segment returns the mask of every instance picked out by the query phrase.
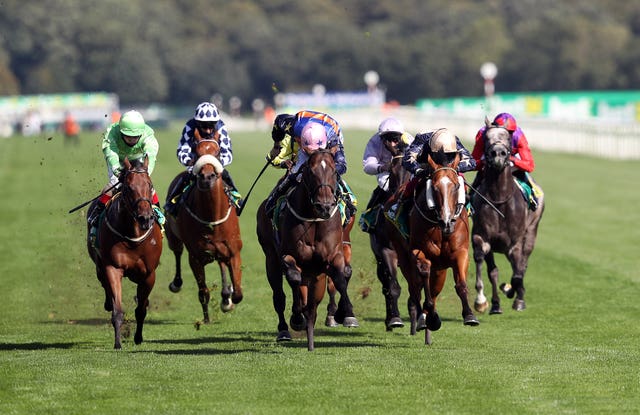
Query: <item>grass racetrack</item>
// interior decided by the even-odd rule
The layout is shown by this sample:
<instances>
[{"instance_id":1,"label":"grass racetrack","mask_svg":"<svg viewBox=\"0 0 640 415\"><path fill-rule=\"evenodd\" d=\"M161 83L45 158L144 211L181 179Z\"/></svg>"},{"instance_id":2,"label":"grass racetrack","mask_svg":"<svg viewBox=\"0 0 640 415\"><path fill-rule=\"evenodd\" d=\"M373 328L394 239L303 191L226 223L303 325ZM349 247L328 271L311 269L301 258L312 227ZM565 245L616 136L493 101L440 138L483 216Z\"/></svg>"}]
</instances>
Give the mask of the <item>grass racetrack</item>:
<instances>
[{"instance_id":1,"label":"grass racetrack","mask_svg":"<svg viewBox=\"0 0 640 415\"><path fill-rule=\"evenodd\" d=\"M130 336L123 339L123 351L114 351L110 314L102 310L104 295L85 248L85 209L69 215L68 210L97 195L107 179L100 147L100 132L85 132L77 146L65 145L59 133L33 137L16 137L0 140L0 274L3 290L0 305L0 414L186 414L217 413L252 414L433 414L613 414L640 413L640 317L639 193L640 171L637 161L616 161L534 151L537 166L534 176L546 192L546 208L525 279L527 310L517 313L511 310L511 300L502 297L504 315L479 315L479 327L464 327L451 274L437 304L444 326L433 334L433 345L425 347L423 333L409 337L405 280L400 305L405 328L385 333L383 300L367 235L353 228L354 273L349 290L361 328L324 328L325 298L316 327L316 350L308 353L303 332L290 343L275 343L277 321L264 271L264 258L255 234L255 211L282 172L271 168L260 178L241 217L244 301L231 313L223 314L218 307L220 278L217 265L207 266L208 284L215 285L210 306L212 324L199 325L202 314L193 277L183 254L184 290L175 295L166 288L173 277L174 260L166 242L145 326L143 344L133 345L135 286L127 280L122 285ZM233 133L234 161L228 169L242 193L246 193L262 166L271 141L268 133ZM362 173L361 158L370 131L346 131L347 179L364 209L376 180ZM181 126L157 133L161 153L152 178L162 201L171 180L182 169L174 155ZM511 273L503 256L498 256L502 282L508 282ZM475 298L475 270L468 277L470 302Z\"/></svg>"}]
</instances>

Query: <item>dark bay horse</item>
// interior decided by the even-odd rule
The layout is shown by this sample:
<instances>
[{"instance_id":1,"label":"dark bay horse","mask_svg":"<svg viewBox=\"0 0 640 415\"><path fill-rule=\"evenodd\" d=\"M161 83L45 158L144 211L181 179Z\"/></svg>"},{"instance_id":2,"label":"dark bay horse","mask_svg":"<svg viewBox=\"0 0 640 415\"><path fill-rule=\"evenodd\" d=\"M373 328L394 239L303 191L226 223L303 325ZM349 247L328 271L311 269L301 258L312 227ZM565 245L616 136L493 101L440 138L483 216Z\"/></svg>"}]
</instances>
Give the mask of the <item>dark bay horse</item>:
<instances>
[{"instance_id":1,"label":"dark bay horse","mask_svg":"<svg viewBox=\"0 0 640 415\"><path fill-rule=\"evenodd\" d=\"M516 297L511 307L518 312L526 308L524 297L525 291L523 280L528 264L528 260L534 248L538 226L544 210L544 198L540 197L536 211L530 210L513 176L513 170L509 162L511 154L511 135L505 128L492 126L486 119L487 128L485 134L485 157L484 178L476 190L494 206L489 205L482 197L472 197L472 205L474 209L472 236L473 255L476 266L476 285L477 297L475 301L475 309L482 312L489 306L483 291L482 268L485 260L487 264L487 273L492 286L492 302L490 314L502 314L498 289L499 279L498 270L494 258L495 252L505 254L512 267L511 285L503 284L501 287L508 298Z\"/></svg>"},{"instance_id":2,"label":"dark bay horse","mask_svg":"<svg viewBox=\"0 0 640 415\"><path fill-rule=\"evenodd\" d=\"M121 349L121 328L124 316L122 304L122 278L127 277L137 285L135 317L137 326L134 337L135 345L143 342L142 332L149 302L148 298L155 284L156 272L162 249L162 230L156 219L152 203L153 185L148 173L148 158L142 163L135 160L132 164L125 158L124 169L119 178L121 189L108 204L99 225L95 244L87 237L88 252L96 267L97 276L105 292L104 309L112 312L111 320L115 334L114 349ZM89 216L95 208L96 201L89 208Z\"/></svg>"},{"instance_id":3,"label":"dark bay horse","mask_svg":"<svg viewBox=\"0 0 640 415\"><path fill-rule=\"evenodd\" d=\"M314 328L317 317L317 307L322 300L330 277L340 295L338 307L335 317L337 322L349 327L358 326L347 291L347 265L343 243L343 229L338 208L338 185L333 154L330 150L318 150L312 154L300 170L301 182L286 197L286 201L277 218L277 232L273 227L270 216L265 212L265 200L260 206L257 213L257 235L265 255L267 277L273 292L273 304L279 320L277 341L290 340L291 336L285 318L286 297L283 288L283 273L292 290L293 300L290 324L294 330L307 330L308 350L314 350Z\"/></svg>"},{"instance_id":4,"label":"dark bay horse","mask_svg":"<svg viewBox=\"0 0 640 415\"><path fill-rule=\"evenodd\" d=\"M345 270L345 275L348 286L352 273L351 261L352 259L352 250L350 234L355 222L355 216L353 214L343 228L343 247L346 265ZM338 327L339 325L335 317L338 307L336 301L336 296L337 290L331 278L329 278L327 284L327 292L329 296L329 302L327 306L327 315L325 321L325 326L330 327Z\"/></svg>"},{"instance_id":5,"label":"dark bay horse","mask_svg":"<svg viewBox=\"0 0 640 415\"><path fill-rule=\"evenodd\" d=\"M467 212L464 206L465 199L464 182L457 172L460 154L456 154L455 158L450 165L436 164L430 156L428 162L433 172L430 179L422 185L417 186L413 207L410 212L409 223L409 241L404 238L389 220L386 227L398 256L399 265L409 285L409 312L411 320L411 335L425 328L425 344L431 344L431 331L437 331L441 326L441 321L436 309L436 300L444 286L448 269L452 268L456 292L461 301L463 324L474 326L480 322L475 317L467 299L468 291L466 281L469 262L469 228ZM425 300L421 307L421 295L424 290ZM418 308L422 312L418 318Z\"/></svg>"},{"instance_id":6,"label":"dark bay horse","mask_svg":"<svg viewBox=\"0 0 640 415\"><path fill-rule=\"evenodd\" d=\"M195 150L198 157L193 167L194 183L187 192L176 216L167 215L166 235L170 249L174 252L176 268L174 279L170 285L171 291L178 292L182 286L181 267L181 258L185 245L188 252L189 264L197 282L199 300L201 304L205 324L210 321L208 309L210 290L207 285L205 275L205 265L217 261L220 269L222 282L220 307L223 312L230 312L243 298L241 279L242 275L240 251L243 245L236 211L225 192L222 176L223 167L217 157L220 150L218 142L213 139L201 139L196 135L197 144ZM170 185L168 194L172 194L171 190L180 178L179 174ZM181 175L189 174L184 171Z\"/></svg>"},{"instance_id":7,"label":"dark bay horse","mask_svg":"<svg viewBox=\"0 0 640 415\"><path fill-rule=\"evenodd\" d=\"M398 257L389 237L389 234L385 227L385 220L384 211L381 207L377 212L374 230L369 233L370 245L377 264L377 276L382 286L382 292L385 299L386 312L385 319L385 326L387 331L391 331L395 328L405 327L401 318L398 307L398 302L401 292L401 287L397 279ZM392 159L388 180L388 190L385 194L389 196L394 193L411 178L411 173L402 166L402 160L404 147L399 144ZM377 188L374 192L382 190Z\"/></svg>"}]
</instances>

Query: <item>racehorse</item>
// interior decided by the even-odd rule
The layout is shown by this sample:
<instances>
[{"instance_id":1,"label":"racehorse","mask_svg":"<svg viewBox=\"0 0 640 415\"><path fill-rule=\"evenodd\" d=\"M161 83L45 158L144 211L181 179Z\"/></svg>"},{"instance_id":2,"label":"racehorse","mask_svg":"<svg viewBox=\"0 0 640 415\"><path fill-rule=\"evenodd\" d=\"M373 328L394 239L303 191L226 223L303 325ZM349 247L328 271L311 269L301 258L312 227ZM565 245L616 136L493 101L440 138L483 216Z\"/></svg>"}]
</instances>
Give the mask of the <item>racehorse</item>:
<instances>
[{"instance_id":1,"label":"racehorse","mask_svg":"<svg viewBox=\"0 0 640 415\"><path fill-rule=\"evenodd\" d=\"M384 225L385 219L383 208L378 208L374 228L369 235L371 248L377 263L377 277L382 285L382 292L385 299L386 310L385 325L387 331L391 331L395 328L404 327L404 323L400 317L398 302L401 292L401 287L397 278L398 258ZM385 195L390 195L396 192L400 186L408 181L411 175L402 165L402 158L405 145L401 146L400 142L393 155L388 178L388 190ZM383 190L378 188L374 192Z\"/></svg>"},{"instance_id":2,"label":"racehorse","mask_svg":"<svg viewBox=\"0 0 640 415\"><path fill-rule=\"evenodd\" d=\"M121 349L121 331L124 315L122 304L122 278L127 277L137 285L135 317L137 326L134 337L135 345L143 342L142 332L149 302L148 298L155 284L156 272L162 249L162 233L160 225L156 221L152 202L153 192L153 185L148 173L148 158L145 157L144 162L124 160L124 168L118 179L122 189L115 194L106 207L99 225L95 242L90 239L88 226L87 244L89 255L95 264L97 277L105 291L104 310L112 312L111 320L115 334L114 349ZM93 202L89 209L88 216L95 208L97 202Z\"/></svg>"},{"instance_id":3,"label":"racehorse","mask_svg":"<svg viewBox=\"0 0 640 415\"><path fill-rule=\"evenodd\" d=\"M430 155L428 161L432 173L430 179L418 186L409 218L409 240L405 239L388 219L386 227L398 256L400 267L408 283L409 291L409 312L411 320L411 335L425 328L425 344L431 344L431 331L437 331L441 326L441 320L436 310L436 300L444 285L448 268L452 268L456 292L461 301L463 321L464 325L474 326L479 324L469 304L467 297L468 291L466 281L469 262L469 232L468 215L464 205L465 197L464 182L456 171L461 156L457 153L452 161L445 164L437 164ZM425 300L421 308L422 312L418 318L422 290L425 294ZM386 202L385 211L389 206L391 202Z\"/></svg>"},{"instance_id":4,"label":"racehorse","mask_svg":"<svg viewBox=\"0 0 640 415\"><path fill-rule=\"evenodd\" d=\"M265 254L266 274L273 293L273 304L279 320L277 341L290 340L291 336L284 315L286 297L283 288L283 273L292 290L293 300L290 324L293 329L298 331L306 329L308 350L314 350L314 328L317 316L317 307L322 300L328 283L327 276L331 278L340 296L335 319L346 327L355 327L359 324L353 313L352 305L347 293L347 264L344 253L342 220L338 210L338 184L332 150L318 150L312 154L300 170L301 182L286 195L286 200L275 220L278 228L275 232L270 217L265 210L266 200L259 206L257 214L257 236Z\"/></svg>"},{"instance_id":5,"label":"racehorse","mask_svg":"<svg viewBox=\"0 0 640 415\"><path fill-rule=\"evenodd\" d=\"M529 258L535 245L538 226L544 210L544 196L539 197L538 208L534 211L530 210L524 197L513 176L513 170L509 162L511 154L511 135L505 128L492 126L487 118L486 125L484 154L485 158L484 177L477 190L482 197L472 197L472 205L474 210L472 236L473 255L476 266L476 286L477 296L474 304L477 311L484 312L488 306L483 290L482 269L483 263L486 259L488 277L492 285L492 296L490 314L502 314L498 289L499 277L494 257L495 252L505 254L512 267L511 285L502 284L501 288L508 298L515 297L512 308L518 312L526 308L524 297L525 289L523 281Z\"/></svg>"},{"instance_id":6,"label":"racehorse","mask_svg":"<svg viewBox=\"0 0 640 415\"><path fill-rule=\"evenodd\" d=\"M223 167L217 157L220 150L219 143L214 139L203 139L196 133L196 143L195 152L197 156L192 173L195 177L195 181L184 196L184 201L178 209L176 216L167 215L166 235L169 246L175 257L175 275L170 287L171 292L179 292L182 286L181 267L181 257L185 246L187 248L190 267L195 277L198 287L198 296L202 307L204 324L210 322L208 307L210 297L210 290L207 286L205 275L205 265L217 261L220 269L222 282L220 307L223 312L230 312L243 298L241 279L242 275L240 251L243 245L241 238L237 213L226 194L222 177ZM180 178L179 174L172 182L169 188L169 194ZM181 175L189 174L183 171ZM228 278L229 273L231 284Z\"/></svg>"}]
</instances>

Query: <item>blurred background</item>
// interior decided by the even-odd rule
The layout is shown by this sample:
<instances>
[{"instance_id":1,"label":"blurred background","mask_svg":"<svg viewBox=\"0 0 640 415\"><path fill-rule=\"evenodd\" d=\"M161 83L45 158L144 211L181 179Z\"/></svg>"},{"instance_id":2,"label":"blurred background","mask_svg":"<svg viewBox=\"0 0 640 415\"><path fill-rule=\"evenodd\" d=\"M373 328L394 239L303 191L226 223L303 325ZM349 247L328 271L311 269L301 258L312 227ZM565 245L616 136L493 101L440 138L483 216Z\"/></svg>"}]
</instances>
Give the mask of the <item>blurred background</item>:
<instances>
[{"instance_id":1,"label":"blurred background","mask_svg":"<svg viewBox=\"0 0 640 415\"><path fill-rule=\"evenodd\" d=\"M62 129L66 118L72 118L82 130L101 130L124 110L136 107L156 129L187 120L198 103L209 100L218 105L230 130L268 130L275 114L306 109L324 110L335 116L345 128L375 129L384 116L400 117L411 133L449 125L465 140L471 140L484 118L505 111L512 112L526 131L532 147L620 158L640 158L640 3L623 0L556 1L552 0L413 0L379 1L299 0L188 0L3 0L0 7L0 136L45 134Z\"/></svg>"}]
</instances>

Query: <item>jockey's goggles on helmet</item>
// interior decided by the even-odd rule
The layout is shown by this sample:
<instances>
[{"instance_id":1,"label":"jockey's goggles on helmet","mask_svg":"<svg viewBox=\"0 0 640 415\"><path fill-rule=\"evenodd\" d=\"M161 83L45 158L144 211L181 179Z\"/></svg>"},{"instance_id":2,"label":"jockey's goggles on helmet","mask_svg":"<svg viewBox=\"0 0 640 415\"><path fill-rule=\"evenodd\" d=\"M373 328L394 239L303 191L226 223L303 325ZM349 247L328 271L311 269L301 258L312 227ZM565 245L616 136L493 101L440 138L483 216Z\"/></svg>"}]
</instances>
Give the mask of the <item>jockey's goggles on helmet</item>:
<instances>
[{"instance_id":1,"label":"jockey's goggles on helmet","mask_svg":"<svg viewBox=\"0 0 640 415\"><path fill-rule=\"evenodd\" d=\"M206 130L208 129L215 130L217 122L209 121L196 121L196 125L199 129Z\"/></svg>"},{"instance_id":2,"label":"jockey's goggles on helmet","mask_svg":"<svg viewBox=\"0 0 640 415\"><path fill-rule=\"evenodd\" d=\"M121 133L121 136L123 140L127 145L132 146L136 144L139 140L141 137L141 135L135 136L131 136Z\"/></svg>"},{"instance_id":3,"label":"jockey's goggles on helmet","mask_svg":"<svg viewBox=\"0 0 640 415\"><path fill-rule=\"evenodd\" d=\"M385 141L396 143L400 142L401 136L403 134L396 132L388 132L380 134L381 139Z\"/></svg>"}]
</instances>

